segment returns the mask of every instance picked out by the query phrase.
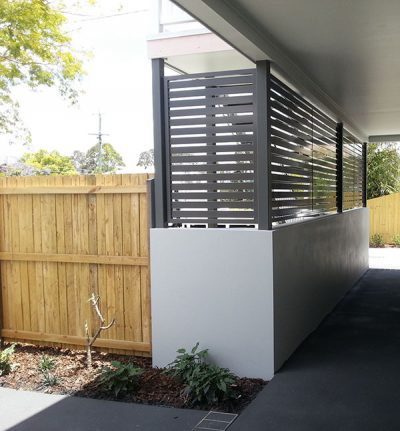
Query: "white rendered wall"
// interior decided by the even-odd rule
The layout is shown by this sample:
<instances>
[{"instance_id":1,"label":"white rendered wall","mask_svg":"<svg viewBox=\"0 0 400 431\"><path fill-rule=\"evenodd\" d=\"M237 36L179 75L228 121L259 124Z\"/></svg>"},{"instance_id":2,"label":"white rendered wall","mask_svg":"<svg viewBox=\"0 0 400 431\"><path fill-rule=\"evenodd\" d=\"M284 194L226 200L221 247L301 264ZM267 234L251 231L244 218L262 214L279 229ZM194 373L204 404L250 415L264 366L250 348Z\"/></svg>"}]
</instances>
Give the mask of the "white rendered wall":
<instances>
[{"instance_id":1,"label":"white rendered wall","mask_svg":"<svg viewBox=\"0 0 400 431\"><path fill-rule=\"evenodd\" d=\"M368 268L369 213L366 207L306 222L293 224L275 230L273 238L274 268L274 329L275 351L275 370L279 368L304 339L307 335L311 333L344 295L357 281Z\"/></svg>"},{"instance_id":2,"label":"white rendered wall","mask_svg":"<svg viewBox=\"0 0 400 431\"><path fill-rule=\"evenodd\" d=\"M172 229L151 229L152 340L153 362L154 366L165 366L175 358L177 349L183 347L189 349L198 341L202 348L209 348L212 361L221 366L229 368L240 376L272 378L274 371L273 348L272 258L272 232L240 229Z\"/></svg>"},{"instance_id":3,"label":"white rendered wall","mask_svg":"<svg viewBox=\"0 0 400 431\"><path fill-rule=\"evenodd\" d=\"M209 348L212 360L221 366L229 368L240 376L271 378L276 371L306 337L332 309L368 268L368 209L359 209L286 226L270 231L260 231L252 229L151 229L152 343L154 366L165 366L175 358L177 349L181 347L190 348L199 340L202 348Z\"/></svg>"}]
</instances>

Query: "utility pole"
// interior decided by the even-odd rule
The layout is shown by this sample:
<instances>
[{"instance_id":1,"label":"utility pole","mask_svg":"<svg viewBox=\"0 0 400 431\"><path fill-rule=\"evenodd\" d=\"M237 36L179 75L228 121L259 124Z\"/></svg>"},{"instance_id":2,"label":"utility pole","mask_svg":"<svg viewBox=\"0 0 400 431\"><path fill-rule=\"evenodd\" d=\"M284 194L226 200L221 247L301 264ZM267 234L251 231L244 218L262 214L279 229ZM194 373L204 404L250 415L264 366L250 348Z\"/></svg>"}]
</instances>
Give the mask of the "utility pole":
<instances>
[{"instance_id":1,"label":"utility pole","mask_svg":"<svg viewBox=\"0 0 400 431\"><path fill-rule=\"evenodd\" d=\"M103 142L102 137L104 136L108 136L109 134L102 133L102 115L99 111L98 116L98 132L96 133L91 133L88 135L92 135L97 136L99 148L98 159L97 165L100 172L101 174L103 169L102 164L102 150Z\"/></svg>"}]
</instances>

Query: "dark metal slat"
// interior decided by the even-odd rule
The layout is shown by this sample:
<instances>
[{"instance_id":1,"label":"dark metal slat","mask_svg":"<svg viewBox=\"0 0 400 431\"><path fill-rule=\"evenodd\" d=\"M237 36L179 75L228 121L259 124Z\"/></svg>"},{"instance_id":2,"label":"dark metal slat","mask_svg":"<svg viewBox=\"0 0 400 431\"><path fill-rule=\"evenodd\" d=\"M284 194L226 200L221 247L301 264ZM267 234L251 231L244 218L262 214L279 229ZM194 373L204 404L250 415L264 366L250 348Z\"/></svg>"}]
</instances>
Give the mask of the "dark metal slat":
<instances>
[{"instance_id":1,"label":"dark metal slat","mask_svg":"<svg viewBox=\"0 0 400 431\"><path fill-rule=\"evenodd\" d=\"M254 183L252 182L245 183L198 183L197 184L189 183L172 184L171 187L172 192L179 192L181 193L190 190L197 190L201 191L208 190L214 191L214 190L218 193L223 193L231 191L239 191L245 190L249 192L249 193L253 193L254 187Z\"/></svg>"},{"instance_id":2,"label":"dark metal slat","mask_svg":"<svg viewBox=\"0 0 400 431\"><path fill-rule=\"evenodd\" d=\"M172 192L172 199L187 199L191 200L198 199L229 199L233 200L244 199L254 199L254 193L252 192L230 191L232 192L219 191L217 192L184 192Z\"/></svg>"},{"instance_id":3,"label":"dark metal slat","mask_svg":"<svg viewBox=\"0 0 400 431\"><path fill-rule=\"evenodd\" d=\"M169 104L170 108L187 107L217 106L215 105L221 106L244 105L252 104L254 99L252 95L242 95L244 96L228 97L222 97L194 99L170 100Z\"/></svg>"},{"instance_id":4,"label":"dark metal slat","mask_svg":"<svg viewBox=\"0 0 400 431\"><path fill-rule=\"evenodd\" d=\"M213 172L236 171L247 171L254 170L254 164L252 163L244 164L246 163L239 163L235 164L229 163L224 164L220 164L204 165L176 165L172 164L171 168L171 172Z\"/></svg>"},{"instance_id":5,"label":"dark metal slat","mask_svg":"<svg viewBox=\"0 0 400 431\"><path fill-rule=\"evenodd\" d=\"M242 125L216 126L195 127L175 128L171 128L171 136L178 135L187 135L213 133L211 134L222 133L228 133L233 134L237 132L253 132L253 124L244 124Z\"/></svg>"},{"instance_id":6,"label":"dark metal slat","mask_svg":"<svg viewBox=\"0 0 400 431\"><path fill-rule=\"evenodd\" d=\"M254 138L252 134L239 134L241 135L217 136L210 136L188 137L176 137L170 139L172 145L183 145L200 143L208 143L237 142L253 142Z\"/></svg>"},{"instance_id":7,"label":"dark metal slat","mask_svg":"<svg viewBox=\"0 0 400 431\"><path fill-rule=\"evenodd\" d=\"M203 145L191 145L185 146L181 145L177 147L171 147L171 155L182 154L189 154L198 153L211 154L229 152L253 152L254 148L253 144L247 143L233 143L229 145L217 145L213 144Z\"/></svg>"},{"instance_id":8,"label":"dark metal slat","mask_svg":"<svg viewBox=\"0 0 400 431\"><path fill-rule=\"evenodd\" d=\"M194 116L213 114L225 114L248 113L252 113L254 108L252 104L247 105L228 106L220 107L213 107L193 109L178 109L170 110L169 114L171 118Z\"/></svg>"},{"instance_id":9,"label":"dark metal slat","mask_svg":"<svg viewBox=\"0 0 400 431\"><path fill-rule=\"evenodd\" d=\"M216 124L229 124L233 125L248 124L252 125L254 120L254 114L247 114L237 115L231 114L229 115L222 115L218 116L212 115L205 115L200 118L182 118L170 119L170 125L175 128L179 126L196 125L200 124L203 125L209 125L213 126Z\"/></svg>"},{"instance_id":10,"label":"dark metal slat","mask_svg":"<svg viewBox=\"0 0 400 431\"><path fill-rule=\"evenodd\" d=\"M254 90L254 85L227 86L222 87L210 88L209 83L205 88L201 89L192 89L177 91L170 91L169 94L170 99L185 98L206 96L207 98L211 98L212 96L216 96L234 94L253 94Z\"/></svg>"}]
</instances>

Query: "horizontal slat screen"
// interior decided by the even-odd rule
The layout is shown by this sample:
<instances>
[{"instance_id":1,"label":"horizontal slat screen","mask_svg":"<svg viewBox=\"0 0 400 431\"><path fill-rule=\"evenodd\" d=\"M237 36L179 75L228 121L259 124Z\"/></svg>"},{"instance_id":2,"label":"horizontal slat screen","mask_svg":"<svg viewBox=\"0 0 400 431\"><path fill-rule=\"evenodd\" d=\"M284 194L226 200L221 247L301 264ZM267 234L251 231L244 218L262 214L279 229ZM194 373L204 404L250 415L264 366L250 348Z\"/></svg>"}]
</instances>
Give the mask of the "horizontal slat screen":
<instances>
[{"instance_id":1,"label":"horizontal slat screen","mask_svg":"<svg viewBox=\"0 0 400 431\"><path fill-rule=\"evenodd\" d=\"M343 209L346 210L356 208L362 206L363 182L363 164L362 143L357 140L352 134L345 130L344 129L343 138Z\"/></svg>"},{"instance_id":2,"label":"horizontal slat screen","mask_svg":"<svg viewBox=\"0 0 400 431\"><path fill-rule=\"evenodd\" d=\"M272 188L272 222L279 223L336 211L336 183L337 179L336 162L336 123L331 119L275 77L271 75L270 107L271 117L271 166Z\"/></svg>"},{"instance_id":3,"label":"horizontal slat screen","mask_svg":"<svg viewBox=\"0 0 400 431\"><path fill-rule=\"evenodd\" d=\"M204 224L208 225L231 224L252 224L256 223L254 195L255 162L254 157L254 102L255 70L242 70L225 72L165 77L165 93L167 121L167 143L169 147L168 222L175 225L187 224Z\"/></svg>"},{"instance_id":4,"label":"horizontal slat screen","mask_svg":"<svg viewBox=\"0 0 400 431\"><path fill-rule=\"evenodd\" d=\"M264 136L265 143L256 142L256 74L260 72L255 69L164 77L166 168L167 221L169 226L202 225L214 227L224 225L257 226L260 217L267 218L267 227L337 212L343 201L343 210L363 206L363 159L362 144L344 129L342 146L342 130L334 120L273 75L265 76L269 85L268 97L263 101L257 100L260 106L267 102L268 128ZM269 163L265 168L266 177L263 183L263 171L257 172L256 154L265 150ZM257 193L261 198L269 193L264 187L270 177L271 200L265 204L269 206L266 216L256 199ZM343 162L343 178L338 177ZM338 192L343 186L343 200ZM257 177L261 184L256 184Z\"/></svg>"}]
</instances>

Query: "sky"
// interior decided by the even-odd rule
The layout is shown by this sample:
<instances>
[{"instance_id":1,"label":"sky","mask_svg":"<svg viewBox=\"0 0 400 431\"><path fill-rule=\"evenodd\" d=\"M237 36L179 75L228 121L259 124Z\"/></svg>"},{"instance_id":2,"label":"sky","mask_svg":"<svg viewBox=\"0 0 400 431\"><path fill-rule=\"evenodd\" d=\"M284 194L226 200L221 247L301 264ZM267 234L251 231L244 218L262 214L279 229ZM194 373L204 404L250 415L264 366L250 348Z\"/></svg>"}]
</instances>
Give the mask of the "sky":
<instances>
[{"instance_id":1,"label":"sky","mask_svg":"<svg viewBox=\"0 0 400 431\"><path fill-rule=\"evenodd\" d=\"M110 142L122 156L126 166L123 172L141 172L142 168L135 167L140 153L153 147L152 124L151 61L147 58L146 45L149 24L148 0L98 0L95 6L74 7L75 0L65 1L69 21L66 30L70 33L77 48L91 53L84 63L86 73L81 86L84 92L76 106L72 106L58 94L57 89L41 88L34 91L23 88L16 89L13 94L19 102L22 119L32 135L32 143L28 148L21 145L11 145L2 142L2 161L13 162L24 153L42 149L57 150L63 154L70 155L76 150L85 151L97 142L97 137L89 134L98 132L98 112L102 114L103 132L110 135L103 138L103 142ZM117 15L107 18L100 18L108 15Z\"/></svg>"}]
</instances>

